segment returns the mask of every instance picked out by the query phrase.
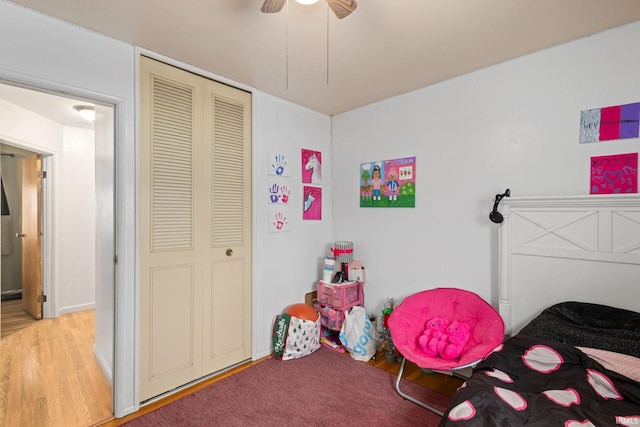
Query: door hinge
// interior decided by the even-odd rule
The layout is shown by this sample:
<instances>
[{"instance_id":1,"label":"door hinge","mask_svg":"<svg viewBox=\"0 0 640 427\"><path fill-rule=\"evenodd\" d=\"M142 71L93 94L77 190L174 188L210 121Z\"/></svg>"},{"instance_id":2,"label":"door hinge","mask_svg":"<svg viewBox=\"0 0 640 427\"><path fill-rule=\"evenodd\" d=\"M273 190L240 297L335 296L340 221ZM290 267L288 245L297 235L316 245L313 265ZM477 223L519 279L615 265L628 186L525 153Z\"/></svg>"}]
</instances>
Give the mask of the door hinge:
<instances>
[{"instance_id":1,"label":"door hinge","mask_svg":"<svg viewBox=\"0 0 640 427\"><path fill-rule=\"evenodd\" d=\"M117 266L118 262L118 255L116 255L118 254L114 255L114 264L116 264Z\"/></svg>"},{"instance_id":2,"label":"door hinge","mask_svg":"<svg viewBox=\"0 0 640 427\"><path fill-rule=\"evenodd\" d=\"M40 174L42 179L45 179L47 176L47 172L45 171L41 171Z\"/></svg>"},{"instance_id":3,"label":"door hinge","mask_svg":"<svg viewBox=\"0 0 640 427\"><path fill-rule=\"evenodd\" d=\"M41 294L38 298L38 302L43 303L47 301L47 298L45 294Z\"/></svg>"}]
</instances>

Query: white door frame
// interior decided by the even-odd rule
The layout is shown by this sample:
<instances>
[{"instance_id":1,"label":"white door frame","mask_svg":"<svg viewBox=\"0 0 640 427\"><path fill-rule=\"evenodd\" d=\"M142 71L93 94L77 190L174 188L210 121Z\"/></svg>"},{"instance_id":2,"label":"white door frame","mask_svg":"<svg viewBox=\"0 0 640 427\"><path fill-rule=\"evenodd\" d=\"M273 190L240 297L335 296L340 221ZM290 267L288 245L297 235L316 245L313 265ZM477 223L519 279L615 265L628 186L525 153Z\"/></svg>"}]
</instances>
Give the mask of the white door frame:
<instances>
[{"instance_id":1,"label":"white door frame","mask_svg":"<svg viewBox=\"0 0 640 427\"><path fill-rule=\"evenodd\" d=\"M135 317L136 293L135 198L135 169L137 149L133 144L126 145L127 125L127 103L125 99L41 79L28 75L13 72L0 68L0 79L5 83L23 87L36 91L55 94L101 104L105 104L114 106L115 136L115 226L118 262L115 278L113 356L112 384L113 396L113 411L117 418L138 410L137 367L138 363L135 357L136 332L130 326L138 323ZM48 273L42 288L50 293L52 278L51 252L55 245L55 233L50 233L47 243L46 257L43 261L43 267ZM9 137L0 133L0 138L11 144L47 154L54 154ZM50 232L52 213L51 203L47 203L48 211L42 211L46 218L43 225ZM47 161L47 169L53 174L55 161ZM46 187L48 201L53 200L52 188ZM46 316L51 316L50 309L46 308Z\"/></svg>"}]
</instances>

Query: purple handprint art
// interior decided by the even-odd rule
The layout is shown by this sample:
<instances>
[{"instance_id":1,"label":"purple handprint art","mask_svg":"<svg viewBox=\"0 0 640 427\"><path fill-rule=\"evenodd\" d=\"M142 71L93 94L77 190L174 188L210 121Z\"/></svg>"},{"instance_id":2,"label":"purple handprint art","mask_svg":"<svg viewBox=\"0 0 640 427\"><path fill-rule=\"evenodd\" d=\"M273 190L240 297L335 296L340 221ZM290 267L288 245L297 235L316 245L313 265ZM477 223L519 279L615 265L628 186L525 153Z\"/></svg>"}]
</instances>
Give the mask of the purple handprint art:
<instances>
[{"instance_id":1,"label":"purple handprint art","mask_svg":"<svg viewBox=\"0 0 640 427\"><path fill-rule=\"evenodd\" d=\"M279 194L280 190L280 186L276 183L272 183L269 188L269 199L270 203L278 203L278 202L280 198Z\"/></svg>"},{"instance_id":2,"label":"purple handprint art","mask_svg":"<svg viewBox=\"0 0 640 427\"><path fill-rule=\"evenodd\" d=\"M272 204L288 204L290 199L291 191L288 186L273 181L269 183L268 193L269 203Z\"/></svg>"}]
</instances>

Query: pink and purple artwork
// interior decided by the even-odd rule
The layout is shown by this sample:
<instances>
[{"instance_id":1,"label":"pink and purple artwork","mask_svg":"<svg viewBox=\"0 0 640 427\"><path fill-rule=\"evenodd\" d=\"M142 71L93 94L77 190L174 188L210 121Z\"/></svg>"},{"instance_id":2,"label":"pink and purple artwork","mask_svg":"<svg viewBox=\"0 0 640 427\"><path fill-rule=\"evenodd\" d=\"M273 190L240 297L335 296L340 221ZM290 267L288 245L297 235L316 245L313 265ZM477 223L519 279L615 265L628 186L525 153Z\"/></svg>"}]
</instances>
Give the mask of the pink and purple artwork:
<instances>
[{"instance_id":1,"label":"pink and purple artwork","mask_svg":"<svg viewBox=\"0 0 640 427\"><path fill-rule=\"evenodd\" d=\"M303 186L303 220L320 220L322 217L322 188L318 187L308 186Z\"/></svg>"},{"instance_id":2,"label":"pink and purple artwork","mask_svg":"<svg viewBox=\"0 0 640 427\"><path fill-rule=\"evenodd\" d=\"M282 183L278 181L269 181L268 196L269 203L274 204L289 204L291 194L291 190L288 185Z\"/></svg>"},{"instance_id":3,"label":"pink and purple artwork","mask_svg":"<svg viewBox=\"0 0 640 427\"><path fill-rule=\"evenodd\" d=\"M632 103L630 104L620 105L582 111L581 116L580 143L584 143L631 138L636 138L639 136L640 122L640 103Z\"/></svg>"},{"instance_id":4,"label":"pink and purple artwork","mask_svg":"<svg viewBox=\"0 0 640 427\"><path fill-rule=\"evenodd\" d=\"M590 194L607 194L630 193L637 193L638 171L638 153L630 153L626 154L622 154L591 157L591 187Z\"/></svg>"}]
</instances>

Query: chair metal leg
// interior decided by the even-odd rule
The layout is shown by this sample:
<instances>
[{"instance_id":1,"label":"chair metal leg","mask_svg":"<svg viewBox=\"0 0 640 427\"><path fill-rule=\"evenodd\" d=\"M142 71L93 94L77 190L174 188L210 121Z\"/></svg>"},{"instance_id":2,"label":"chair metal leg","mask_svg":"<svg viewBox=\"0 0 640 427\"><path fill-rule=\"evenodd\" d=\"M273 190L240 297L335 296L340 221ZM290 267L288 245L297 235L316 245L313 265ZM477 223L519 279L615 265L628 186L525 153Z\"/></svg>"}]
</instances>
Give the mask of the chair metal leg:
<instances>
[{"instance_id":1,"label":"chair metal leg","mask_svg":"<svg viewBox=\"0 0 640 427\"><path fill-rule=\"evenodd\" d=\"M442 417L444 413L436 408L418 400L415 398L403 392L400 388L400 384L405 366L406 358L403 357L401 365L396 382L396 390L400 396L401 396L405 399L410 401Z\"/></svg>"}]
</instances>

